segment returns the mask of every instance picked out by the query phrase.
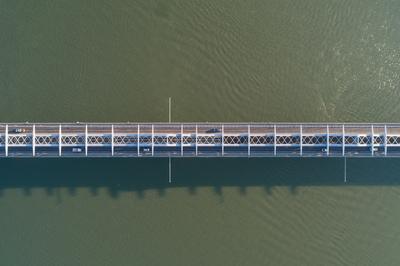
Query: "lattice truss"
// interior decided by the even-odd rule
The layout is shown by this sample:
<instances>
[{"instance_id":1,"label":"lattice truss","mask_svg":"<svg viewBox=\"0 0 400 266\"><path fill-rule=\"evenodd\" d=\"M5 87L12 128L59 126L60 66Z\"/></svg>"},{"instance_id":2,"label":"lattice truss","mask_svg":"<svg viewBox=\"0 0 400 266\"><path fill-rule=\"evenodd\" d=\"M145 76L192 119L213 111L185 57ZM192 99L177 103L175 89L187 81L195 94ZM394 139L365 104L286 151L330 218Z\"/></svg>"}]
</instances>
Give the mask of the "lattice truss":
<instances>
[{"instance_id":1,"label":"lattice truss","mask_svg":"<svg viewBox=\"0 0 400 266\"><path fill-rule=\"evenodd\" d=\"M153 139L154 145L180 145L181 141L181 137L179 133L175 135L154 135ZM137 135L128 136L124 136L122 135L120 136L114 136L114 145L118 145L122 146L125 145L137 145L138 139ZM142 145L151 145L152 143L152 135L139 135L139 144ZM195 142L195 138L190 136L183 136L183 144L194 144Z\"/></svg>"},{"instance_id":2,"label":"lattice truss","mask_svg":"<svg viewBox=\"0 0 400 266\"><path fill-rule=\"evenodd\" d=\"M308 145L326 145L327 141L327 136L325 135L303 135L302 138L302 144L307 146Z\"/></svg>"},{"instance_id":3,"label":"lattice truss","mask_svg":"<svg viewBox=\"0 0 400 266\"><path fill-rule=\"evenodd\" d=\"M8 145L15 146L22 146L31 145L32 143L32 136L30 135L9 135L8 138Z\"/></svg>"},{"instance_id":4,"label":"lattice truss","mask_svg":"<svg viewBox=\"0 0 400 266\"><path fill-rule=\"evenodd\" d=\"M274 145L275 135L251 135L250 138L245 135L223 135L223 139L221 135L197 135L197 145L221 145L223 140L225 145L249 145L253 146L262 145ZM327 135L287 135L289 136L276 135L276 145L300 145L300 140L302 137L302 145L327 145ZM193 135L183 135L177 134L175 135L156 135L153 137L154 145L180 145L182 140L183 145L196 145L196 137ZM379 146L385 144L385 139L384 135L350 135L345 135L344 142L346 146L361 145L370 145L373 138L373 145ZM31 146L33 137L30 133L29 135L9 135L7 144L11 146ZM44 146L59 145L59 135L35 135L35 145L40 146ZM112 135L87 135L87 145L111 145L112 139ZM61 142L62 146L75 145L85 145L85 134L79 135L62 135ZM116 135L114 138L114 145L118 146L131 145L137 145L138 139L137 135ZM152 145L152 134L140 134L139 139L139 145ZM343 135L329 135L329 145L343 145ZM400 145L400 136L392 135L386 137L386 145ZM0 145L4 146L6 142L4 134L0 136Z\"/></svg>"},{"instance_id":5,"label":"lattice truss","mask_svg":"<svg viewBox=\"0 0 400 266\"><path fill-rule=\"evenodd\" d=\"M248 143L248 137L246 136L224 136L224 145L247 145Z\"/></svg>"},{"instance_id":6,"label":"lattice truss","mask_svg":"<svg viewBox=\"0 0 400 266\"><path fill-rule=\"evenodd\" d=\"M154 144L157 145L176 145L181 143L181 137L177 135L172 135L174 136L169 135L171 136L155 136L154 139Z\"/></svg>"},{"instance_id":7,"label":"lattice truss","mask_svg":"<svg viewBox=\"0 0 400 266\"><path fill-rule=\"evenodd\" d=\"M387 136L387 144L390 145L400 145L400 136Z\"/></svg>"},{"instance_id":8,"label":"lattice truss","mask_svg":"<svg viewBox=\"0 0 400 266\"><path fill-rule=\"evenodd\" d=\"M186 145L191 145L196 143L196 138L191 136L183 136L183 144Z\"/></svg>"},{"instance_id":9,"label":"lattice truss","mask_svg":"<svg viewBox=\"0 0 400 266\"><path fill-rule=\"evenodd\" d=\"M175 135L154 135L153 140L155 145L180 145L183 138L183 145L191 145L196 143L196 137L187 134L181 137L180 133ZM302 135L302 145L325 145L327 141L327 135ZM371 145L371 136L356 136L345 136L345 145ZM216 135L201 135L197 137L197 144L204 145L222 144L222 136ZM274 135L266 135L264 136L250 136L250 145L274 145ZM276 145L300 145L300 135L286 136L278 136L276 138ZM248 136L236 136L224 136L224 145L239 145L248 144ZM124 136L114 136L114 145L137 144L138 139L136 135L128 135ZM88 136L87 139L89 145L103 144L111 144L111 135L100 135L98 136ZM62 136L62 144L84 144L84 136ZM342 145L343 138L342 135L331 135L329 138L329 145ZM139 145L152 145L152 135L139 135ZM400 136L387 136L387 144L396 145L396 144L400 145ZM384 136L374 136L374 145L384 145ZM50 138L48 136L45 140L46 144L53 144L59 140L55 137ZM36 143L42 143L39 139L39 137L36 137Z\"/></svg>"},{"instance_id":10,"label":"lattice truss","mask_svg":"<svg viewBox=\"0 0 400 266\"><path fill-rule=\"evenodd\" d=\"M276 139L276 144L279 145L287 145L300 144L300 136L277 136Z\"/></svg>"},{"instance_id":11,"label":"lattice truss","mask_svg":"<svg viewBox=\"0 0 400 266\"><path fill-rule=\"evenodd\" d=\"M270 136L250 136L250 144L253 145L269 145L267 144L273 145L274 143L274 136L272 135Z\"/></svg>"},{"instance_id":12,"label":"lattice truss","mask_svg":"<svg viewBox=\"0 0 400 266\"><path fill-rule=\"evenodd\" d=\"M323 146L327 144L327 135L305 135L301 136L297 135L276 135L276 145L301 145L300 141L302 138L302 145L316 145ZM345 136L345 145L371 145L371 136L353 135L355 136ZM256 136L250 136L250 145L274 145L274 135L258 135ZM224 136L224 145L241 145L248 144L248 136ZM198 144L221 144L221 137L209 136L198 136ZM329 145L342 145L343 139L343 135L331 135L329 138ZM400 136L387 136L387 144L396 145L396 144L400 145ZM374 145L384 145L384 136L373 136Z\"/></svg>"},{"instance_id":13,"label":"lattice truss","mask_svg":"<svg viewBox=\"0 0 400 266\"><path fill-rule=\"evenodd\" d=\"M85 145L85 136L83 135L62 135L61 140L61 144L66 146L71 145Z\"/></svg>"},{"instance_id":14,"label":"lattice truss","mask_svg":"<svg viewBox=\"0 0 400 266\"><path fill-rule=\"evenodd\" d=\"M363 135L365 136L359 135L355 135L351 136L345 136L344 138L344 142L346 146L369 145L373 144L376 145L383 145L384 143L384 136L372 136L374 137L370 136ZM343 145L343 136L341 135L336 135L334 136L330 136L329 140L329 144L332 145ZM373 139L373 143L372 144L372 139Z\"/></svg>"},{"instance_id":15,"label":"lattice truss","mask_svg":"<svg viewBox=\"0 0 400 266\"><path fill-rule=\"evenodd\" d=\"M221 145L222 143L222 137L220 136L205 135L201 136L197 136L197 144L200 145Z\"/></svg>"},{"instance_id":16,"label":"lattice truss","mask_svg":"<svg viewBox=\"0 0 400 266\"><path fill-rule=\"evenodd\" d=\"M123 136L114 136L114 145L136 145L137 143L137 135L127 135Z\"/></svg>"},{"instance_id":17,"label":"lattice truss","mask_svg":"<svg viewBox=\"0 0 400 266\"><path fill-rule=\"evenodd\" d=\"M88 145L106 145L111 144L112 139L110 135L99 135L93 136L91 135L87 137L87 141Z\"/></svg>"},{"instance_id":18,"label":"lattice truss","mask_svg":"<svg viewBox=\"0 0 400 266\"><path fill-rule=\"evenodd\" d=\"M39 146L45 146L58 145L59 143L59 139L58 135L56 136L40 135L38 136L39 135L35 136L35 144Z\"/></svg>"}]
</instances>

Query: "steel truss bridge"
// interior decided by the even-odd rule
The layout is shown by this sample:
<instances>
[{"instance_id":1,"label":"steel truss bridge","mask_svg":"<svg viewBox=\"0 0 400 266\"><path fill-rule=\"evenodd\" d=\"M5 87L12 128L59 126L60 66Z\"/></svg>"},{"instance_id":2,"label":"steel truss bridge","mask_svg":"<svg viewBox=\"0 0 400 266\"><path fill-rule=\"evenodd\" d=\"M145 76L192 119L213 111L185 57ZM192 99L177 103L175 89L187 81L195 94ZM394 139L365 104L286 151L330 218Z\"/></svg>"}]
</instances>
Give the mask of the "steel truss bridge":
<instances>
[{"instance_id":1,"label":"steel truss bridge","mask_svg":"<svg viewBox=\"0 0 400 266\"><path fill-rule=\"evenodd\" d=\"M305 123L301 124L281 123L133 123L64 123L60 124L52 123L13 123L11 124L0 124L0 157L274 157L298 156L309 157L395 157L400 156L400 124L388 124L376 123L372 124L356 123L339 124Z\"/></svg>"}]
</instances>

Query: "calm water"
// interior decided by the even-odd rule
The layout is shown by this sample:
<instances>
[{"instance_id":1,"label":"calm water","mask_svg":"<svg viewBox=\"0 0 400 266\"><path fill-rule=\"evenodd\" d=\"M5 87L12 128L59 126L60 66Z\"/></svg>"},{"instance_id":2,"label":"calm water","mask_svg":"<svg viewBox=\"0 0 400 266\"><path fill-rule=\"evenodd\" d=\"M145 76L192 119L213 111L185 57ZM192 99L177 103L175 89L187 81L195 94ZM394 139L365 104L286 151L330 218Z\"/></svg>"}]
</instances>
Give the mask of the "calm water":
<instances>
[{"instance_id":1,"label":"calm water","mask_svg":"<svg viewBox=\"0 0 400 266\"><path fill-rule=\"evenodd\" d=\"M370 1L115 1L32 1L0 0L0 121L166 121L168 117L168 96L173 98L172 116L174 121L341 121L400 122L400 2L396 0ZM168 161L158 159L136 160L129 159L47 160L0 160L0 265L400 265L400 159L349 159L348 164L348 183L343 184L343 159L270 159L219 159L173 160L173 183L168 185Z\"/></svg>"}]
</instances>

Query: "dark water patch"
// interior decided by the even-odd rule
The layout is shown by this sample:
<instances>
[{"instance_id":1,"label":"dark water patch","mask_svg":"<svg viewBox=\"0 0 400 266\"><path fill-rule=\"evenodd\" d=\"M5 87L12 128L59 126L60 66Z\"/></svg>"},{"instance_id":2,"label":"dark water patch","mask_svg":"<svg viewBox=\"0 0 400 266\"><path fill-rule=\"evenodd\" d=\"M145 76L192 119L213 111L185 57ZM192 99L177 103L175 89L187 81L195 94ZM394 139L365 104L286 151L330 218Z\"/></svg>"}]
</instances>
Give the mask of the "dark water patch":
<instances>
[{"instance_id":1,"label":"dark water patch","mask_svg":"<svg viewBox=\"0 0 400 266\"><path fill-rule=\"evenodd\" d=\"M400 160L396 158L377 158L375 159L366 158L362 159L347 159L347 170L348 168L347 177L347 183L350 185L375 185L396 186L400 184L400 166L399 164Z\"/></svg>"},{"instance_id":2,"label":"dark water patch","mask_svg":"<svg viewBox=\"0 0 400 266\"><path fill-rule=\"evenodd\" d=\"M127 159L73 159L68 159L8 159L0 161L0 166L3 170L0 181L0 190L8 188L19 188L28 191L33 188L44 188L49 196L53 194L53 190L57 188L67 188L70 195L75 195L77 188L85 187L89 189L92 195L97 195L99 188L106 188L112 197L117 197L120 191L136 191L140 197L145 189L151 188L160 190L165 189L168 183L168 179L165 174L168 169L165 160L157 160L141 159L137 160ZM165 193L159 192L160 197ZM28 192L24 195L30 195Z\"/></svg>"},{"instance_id":3,"label":"dark water patch","mask_svg":"<svg viewBox=\"0 0 400 266\"><path fill-rule=\"evenodd\" d=\"M156 190L160 197L165 196L167 188L186 187L189 194L195 195L198 187L212 187L214 192L218 195L222 195L224 187L237 187L239 194L245 196L248 187L264 187L266 194L271 194L271 188L279 186L287 187L295 195L297 187L310 186L347 186L352 185L381 186L396 185L400 184L398 159L393 158L387 159L348 159L347 166L347 183L344 182L344 162L342 158L218 158L198 158L172 159L172 183L168 182L168 159L145 158L139 159L123 158L113 159L97 158L84 159L67 158L63 159L6 159L0 160L0 166L2 170L0 181L0 191L10 188L21 188L24 196L31 196L33 188L43 188L48 196L54 196L57 188L67 188L69 195L75 196L78 188L87 188L93 197L98 195L98 190L105 187L111 197L117 198L120 192L135 192L139 198L145 197L145 190Z\"/></svg>"}]
</instances>

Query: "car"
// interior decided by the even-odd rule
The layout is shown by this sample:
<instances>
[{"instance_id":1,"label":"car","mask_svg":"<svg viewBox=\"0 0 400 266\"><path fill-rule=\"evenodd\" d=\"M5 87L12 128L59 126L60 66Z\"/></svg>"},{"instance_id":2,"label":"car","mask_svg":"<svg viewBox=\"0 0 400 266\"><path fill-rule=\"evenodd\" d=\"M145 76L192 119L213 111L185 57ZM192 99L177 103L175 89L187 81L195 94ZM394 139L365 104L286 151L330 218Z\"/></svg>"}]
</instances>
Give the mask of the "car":
<instances>
[{"instance_id":1,"label":"car","mask_svg":"<svg viewBox=\"0 0 400 266\"><path fill-rule=\"evenodd\" d=\"M21 128L16 128L11 132L16 133L24 133L27 131L25 129Z\"/></svg>"},{"instance_id":2,"label":"car","mask_svg":"<svg viewBox=\"0 0 400 266\"><path fill-rule=\"evenodd\" d=\"M220 129L216 128L212 128L208 130L207 129L206 133L217 133L221 132Z\"/></svg>"},{"instance_id":3,"label":"car","mask_svg":"<svg viewBox=\"0 0 400 266\"><path fill-rule=\"evenodd\" d=\"M73 148L72 151L74 153L78 153L82 152L82 149L80 148Z\"/></svg>"}]
</instances>

